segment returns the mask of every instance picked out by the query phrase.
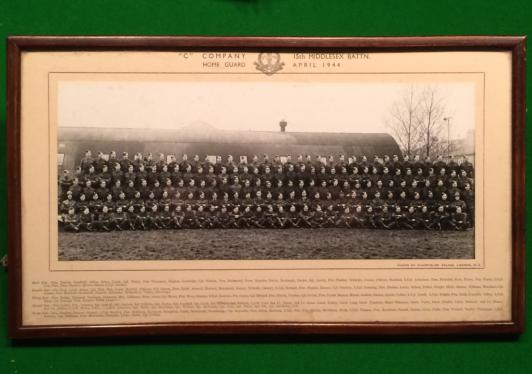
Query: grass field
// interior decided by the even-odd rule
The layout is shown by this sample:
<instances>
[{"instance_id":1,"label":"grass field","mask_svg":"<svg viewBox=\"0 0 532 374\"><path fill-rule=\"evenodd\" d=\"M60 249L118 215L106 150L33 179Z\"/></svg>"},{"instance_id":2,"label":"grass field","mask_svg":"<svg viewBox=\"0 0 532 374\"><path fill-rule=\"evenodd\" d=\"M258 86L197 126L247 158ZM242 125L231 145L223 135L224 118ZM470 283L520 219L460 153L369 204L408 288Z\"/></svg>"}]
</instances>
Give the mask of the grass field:
<instances>
[{"instance_id":1,"label":"grass field","mask_svg":"<svg viewBox=\"0 0 532 374\"><path fill-rule=\"evenodd\" d=\"M446 231L441 232L408 230L391 231L359 229L354 230L342 229L295 229L282 230L248 229L244 230L183 230L94 233L59 233L59 260L186 260L209 259L213 260L256 259L412 259L416 258L437 259L465 259L474 258L474 234L472 230L464 232Z\"/></svg>"}]
</instances>

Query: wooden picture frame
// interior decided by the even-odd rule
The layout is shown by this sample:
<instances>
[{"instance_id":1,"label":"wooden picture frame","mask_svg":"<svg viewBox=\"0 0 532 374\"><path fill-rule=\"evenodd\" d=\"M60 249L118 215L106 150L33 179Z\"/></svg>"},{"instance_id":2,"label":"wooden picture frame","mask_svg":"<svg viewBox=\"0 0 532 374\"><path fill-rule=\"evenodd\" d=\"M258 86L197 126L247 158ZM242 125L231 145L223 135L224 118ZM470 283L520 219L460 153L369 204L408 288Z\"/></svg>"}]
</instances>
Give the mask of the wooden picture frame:
<instances>
[{"instance_id":1,"label":"wooden picture frame","mask_svg":"<svg viewBox=\"0 0 532 374\"><path fill-rule=\"evenodd\" d=\"M518 334L524 330L524 239L525 155L524 138L525 116L525 36L451 36L429 37L276 37L124 36L14 36L8 38L7 112L9 259L9 333L11 338L89 337L100 336L200 334L205 335L233 334L408 335L501 334ZM35 129L33 122L27 122L26 109L37 111L38 107L24 108L25 85L39 75L26 76L25 56L30 54L49 53L73 53L81 56L86 53L169 53L190 52L203 53L212 51L219 52L274 53L306 54L313 53L362 53L378 55L385 54L434 53L457 53L457 59L461 58L459 53L508 53L511 59L508 85L511 89L509 107L511 131L507 157L512 163L508 167L510 180L505 180L510 187L511 198L508 202L508 213L511 220L508 233L510 240L507 260L512 266L503 282L510 282L505 296L508 300L509 318L489 320L472 319L440 321L387 320L377 316L374 321L346 320L322 320L313 318L296 320L278 318L249 320L241 319L151 321L133 320L126 323L114 322L100 324L94 319L87 323L27 324L23 315L28 307L24 292L31 293L24 265L30 263L23 254L28 242L27 229L23 223L28 213L23 191L29 182L24 180L27 139L23 137ZM488 257L486 272L471 276L488 277L493 261ZM262 65L263 69L276 68L268 61ZM484 152L489 155L493 151L488 147ZM75 279L75 272L70 272L71 279ZM32 139L44 143L46 139ZM36 181L34 188L40 188Z\"/></svg>"}]
</instances>

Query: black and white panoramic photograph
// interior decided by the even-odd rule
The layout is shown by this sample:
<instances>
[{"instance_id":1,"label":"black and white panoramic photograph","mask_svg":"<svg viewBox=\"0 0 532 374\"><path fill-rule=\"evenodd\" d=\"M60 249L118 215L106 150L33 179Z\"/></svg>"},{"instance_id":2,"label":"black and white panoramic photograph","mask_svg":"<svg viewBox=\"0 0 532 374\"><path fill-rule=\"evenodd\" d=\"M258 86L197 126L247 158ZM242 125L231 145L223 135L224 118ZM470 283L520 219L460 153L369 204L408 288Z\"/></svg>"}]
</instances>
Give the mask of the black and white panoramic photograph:
<instances>
[{"instance_id":1,"label":"black and white panoramic photograph","mask_svg":"<svg viewBox=\"0 0 532 374\"><path fill-rule=\"evenodd\" d=\"M155 81L131 80L65 81L58 84L57 113L58 153L57 157L59 261L197 260L447 259L475 259L475 86L470 82L410 80L326 82L269 80Z\"/></svg>"}]
</instances>

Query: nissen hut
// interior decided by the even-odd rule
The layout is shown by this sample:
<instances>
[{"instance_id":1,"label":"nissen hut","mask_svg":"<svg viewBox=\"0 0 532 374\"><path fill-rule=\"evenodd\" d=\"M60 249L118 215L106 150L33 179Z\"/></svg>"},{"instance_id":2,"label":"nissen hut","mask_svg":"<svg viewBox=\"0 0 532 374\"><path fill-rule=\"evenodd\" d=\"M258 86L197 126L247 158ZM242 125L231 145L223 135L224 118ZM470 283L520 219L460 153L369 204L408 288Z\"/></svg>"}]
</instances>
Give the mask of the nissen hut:
<instances>
[{"instance_id":1,"label":"nissen hut","mask_svg":"<svg viewBox=\"0 0 532 374\"><path fill-rule=\"evenodd\" d=\"M243 158L251 159L254 154L261 158L265 153L271 157L278 155L283 159L290 154L294 159L298 155L326 156L333 155L336 159L341 153L348 157L365 155L372 158L376 155L401 155L400 149L393 137L385 133L339 133L317 132L291 132L285 131L287 123L283 121L280 124L280 131L246 131L220 130L203 123L195 124L177 129L147 129L68 127L58 128L58 168L72 170L78 166L86 150L91 150L94 156L100 151L107 155L114 150L120 158L123 152L128 152L130 159L137 151L143 154L152 153L155 158L160 152L168 159L173 154L179 161L184 153L191 157L197 154L203 159L208 156L214 160L219 154L224 159L231 154L237 161Z\"/></svg>"}]
</instances>

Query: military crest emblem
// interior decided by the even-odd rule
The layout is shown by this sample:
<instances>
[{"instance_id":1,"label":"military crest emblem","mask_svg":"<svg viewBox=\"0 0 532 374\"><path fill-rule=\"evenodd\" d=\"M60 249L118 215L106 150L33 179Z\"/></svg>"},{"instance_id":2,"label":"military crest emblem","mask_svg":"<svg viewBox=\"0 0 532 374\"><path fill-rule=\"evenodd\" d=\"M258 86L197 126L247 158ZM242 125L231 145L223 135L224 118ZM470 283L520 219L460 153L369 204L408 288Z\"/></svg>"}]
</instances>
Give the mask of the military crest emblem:
<instances>
[{"instance_id":1,"label":"military crest emblem","mask_svg":"<svg viewBox=\"0 0 532 374\"><path fill-rule=\"evenodd\" d=\"M281 62L281 57L279 53L259 53L257 62L255 62L256 69L262 72L267 75L272 75L282 69L285 63Z\"/></svg>"}]
</instances>

